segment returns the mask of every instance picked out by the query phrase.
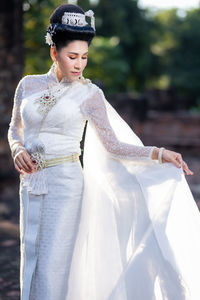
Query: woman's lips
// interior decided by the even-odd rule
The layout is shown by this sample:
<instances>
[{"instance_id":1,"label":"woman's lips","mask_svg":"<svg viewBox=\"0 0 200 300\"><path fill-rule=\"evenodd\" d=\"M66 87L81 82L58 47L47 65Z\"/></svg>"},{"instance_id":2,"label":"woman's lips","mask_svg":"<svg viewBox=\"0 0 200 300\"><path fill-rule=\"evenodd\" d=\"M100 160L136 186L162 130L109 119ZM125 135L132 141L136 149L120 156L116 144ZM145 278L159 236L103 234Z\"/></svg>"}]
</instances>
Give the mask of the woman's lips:
<instances>
[{"instance_id":1,"label":"woman's lips","mask_svg":"<svg viewBox=\"0 0 200 300\"><path fill-rule=\"evenodd\" d=\"M77 76L81 75L81 72L72 72L73 74Z\"/></svg>"}]
</instances>

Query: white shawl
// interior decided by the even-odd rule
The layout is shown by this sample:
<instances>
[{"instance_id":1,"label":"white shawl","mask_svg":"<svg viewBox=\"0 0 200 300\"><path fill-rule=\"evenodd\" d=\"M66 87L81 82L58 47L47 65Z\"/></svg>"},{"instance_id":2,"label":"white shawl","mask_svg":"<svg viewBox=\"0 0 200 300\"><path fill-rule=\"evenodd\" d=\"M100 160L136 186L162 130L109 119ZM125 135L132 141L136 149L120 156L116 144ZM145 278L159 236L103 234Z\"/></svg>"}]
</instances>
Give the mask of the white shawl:
<instances>
[{"instance_id":1,"label":"white shawl","mask_svg":"<svg viewBox=\"0 0 200 300\"><path fill-rule=\"evenodd\" d=\"M68 300L148 300L152 299L189 300L200 300L199 280L200 276L200 217L198 209L185 178L183 170L176 167L171 163L160 164L156 161L137 161L118 160L111 158L103 146L95 130L88 121L85 139L83 162L84 166L84 188L81 218L70 271ZM120 141L136 145L144 145L106 99L104 99L110 123Z\"/></svg>"}]
</instances>

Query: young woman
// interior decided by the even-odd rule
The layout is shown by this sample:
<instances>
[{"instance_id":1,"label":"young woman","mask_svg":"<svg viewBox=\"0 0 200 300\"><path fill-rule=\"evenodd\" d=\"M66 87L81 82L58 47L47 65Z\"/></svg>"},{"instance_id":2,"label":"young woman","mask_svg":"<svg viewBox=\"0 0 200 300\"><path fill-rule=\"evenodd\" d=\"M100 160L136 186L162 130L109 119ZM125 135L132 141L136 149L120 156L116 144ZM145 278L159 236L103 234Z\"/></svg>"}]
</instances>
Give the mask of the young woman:
<instances>
[{"instance_id":1,"label":"young woman","mask_svg":"<svg viewBox=\"0 0 200 300\"><path fill-rule=\"evenodd\" d=\"M200 227L200 219L198 210L184 176L193 174L179 153L153 146L144 146L140 140L104 97L103 90L81 75L87 64L89 46L95 34L94 14L91 10L84 12L78 5L60 5L50 17L50 24L47 30L46 41L50 46L50 53L53 63L49 71L41 75L27 75L21 79L16 90L12 115L8 133L8 139L16 169L20 174L20 246L21 254L20 277L21 300L151 300L155 299L184 300L200 300L198 280L200 273L199 253L200 249L199 235ZM80 144L87 119L87 126L82 167L78 158L81 153ZM90 26L86 21L86 16L91 18Z\"/></svg>"}]
</instances>

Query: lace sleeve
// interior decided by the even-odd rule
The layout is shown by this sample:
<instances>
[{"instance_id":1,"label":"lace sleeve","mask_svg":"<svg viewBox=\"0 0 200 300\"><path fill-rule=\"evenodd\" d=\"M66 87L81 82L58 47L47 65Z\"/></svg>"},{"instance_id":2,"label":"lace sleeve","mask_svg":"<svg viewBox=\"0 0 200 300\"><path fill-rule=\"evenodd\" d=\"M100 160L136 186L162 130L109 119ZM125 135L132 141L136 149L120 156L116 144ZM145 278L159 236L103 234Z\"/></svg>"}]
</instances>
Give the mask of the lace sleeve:
<instances>
[{"instance_id":1,"label":"lace sleeve","mask_svg":"<svg viewBox=\"0 0 200 300\"><path fill-rule=\"evenodd\" d=\"M7 136L9 145L11 150L11 154L13 158L14 159L21 151L25 149L23 145L23 133L21 121L20 110L21 101L23 97L24 83L24 78L22 78L19 82L15 91L11 120L9 124L8 132Z\"/></svg>"},{"instance_id":2,"label":"lace sleeve","mask_svg":"<svg viewBox=\"0 0 200 300\"><path fill-rule=\"evenodd\" d=\"M130 160L137 160L152 159L152 153L155 147L156 146L138 146L126 143L119 141L114 132L111 126L107 115L106 108L103 98L103 92L99 87L92 97L88 98L87 100L82 103L80 108L83 115L85 119L89 121L92 127L94 127L98 134L102 143L106 149L112 157Z\"/></svg>"}]
</instances>

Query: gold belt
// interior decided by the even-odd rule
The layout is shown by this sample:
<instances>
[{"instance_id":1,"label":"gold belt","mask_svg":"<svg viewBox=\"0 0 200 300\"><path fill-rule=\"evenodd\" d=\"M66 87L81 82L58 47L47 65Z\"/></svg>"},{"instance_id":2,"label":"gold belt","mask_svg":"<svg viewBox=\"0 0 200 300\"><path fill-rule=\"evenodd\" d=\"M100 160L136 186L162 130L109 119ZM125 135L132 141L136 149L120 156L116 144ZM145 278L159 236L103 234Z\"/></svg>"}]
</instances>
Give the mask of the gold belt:
<instances>
[{"instance_id":1,"label":"gold belt","mask_svg":"<svg viewBox=\"0 0 200 300\"><path fill-rule=\"evenodd\" d=\"M80 160L79 159L79 155L80 154L76 153L74 154L73 154L69 156L58 157L50 159L45 160L45 167L48 167L57 165L68 161L72 162Z\"/></svg>"},{"instance_id":2,"label":"gold belt","mask_svg":"<svg viewBox=\"0 0 200 300\"><path fill-rule=\"evenodd\" d=\"M53 166L66 162L74 162L79 160L79 153L75 153L68 156L56 157L57 158L48 159L44 159L42 155L38 152L36 152L31 155L32 162L33 161L34 161L38 170L52 166Z\"/></svg>"}]
</instances>

